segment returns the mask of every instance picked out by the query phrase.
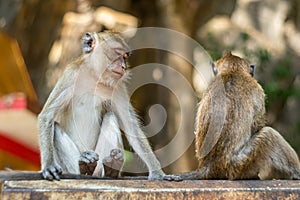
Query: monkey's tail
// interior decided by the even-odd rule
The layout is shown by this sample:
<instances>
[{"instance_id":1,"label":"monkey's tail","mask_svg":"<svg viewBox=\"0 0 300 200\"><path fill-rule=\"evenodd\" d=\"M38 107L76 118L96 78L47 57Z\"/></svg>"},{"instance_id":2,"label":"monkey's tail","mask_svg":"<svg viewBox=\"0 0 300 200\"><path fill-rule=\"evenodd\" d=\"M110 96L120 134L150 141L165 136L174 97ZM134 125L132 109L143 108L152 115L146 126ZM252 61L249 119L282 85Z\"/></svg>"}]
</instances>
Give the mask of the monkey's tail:
<instances>
[{"instance_id":1,"label":"monkey's tail","mask_svg":"<svg viewBox=\"0 0 300 200\"><path fill-rule=\"evenodd\" d=\"M205 179L205 175L204 171L199 171L195 170L197 171L186 172L179 174L175 174L180 177L184 180L201 180Z\"/></svg>"}]
</instances>

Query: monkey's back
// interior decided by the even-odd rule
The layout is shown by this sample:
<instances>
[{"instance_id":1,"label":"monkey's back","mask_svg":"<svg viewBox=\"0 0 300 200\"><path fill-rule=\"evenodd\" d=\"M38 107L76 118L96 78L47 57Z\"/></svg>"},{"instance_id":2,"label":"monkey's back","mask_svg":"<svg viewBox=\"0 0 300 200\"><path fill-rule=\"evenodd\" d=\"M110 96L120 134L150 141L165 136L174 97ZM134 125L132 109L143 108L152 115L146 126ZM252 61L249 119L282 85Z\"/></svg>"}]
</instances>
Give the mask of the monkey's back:
<instances>
[{"instance_id":1,"label":"monkey's back","mask_svg":"<svg viewBox=\"0 0 300 200\"><path fill-rule=\"evenodd\" d=\"M234 73L231 71L227 73L222 73L215 78L200 102L196 124L196 150L199 161L199 168L206 168L209 172L207 178L230 178L232 173L238 173L234 167L235 162L232 158L237 154L250 139L253 134L264 125L264 120L260 120L265 117L259 114L264 112L264 100L265 96L263 91L259 84L250 76L240 69ZM207 149L210 149L209 153Z\"/></svg>"}]
</instances>

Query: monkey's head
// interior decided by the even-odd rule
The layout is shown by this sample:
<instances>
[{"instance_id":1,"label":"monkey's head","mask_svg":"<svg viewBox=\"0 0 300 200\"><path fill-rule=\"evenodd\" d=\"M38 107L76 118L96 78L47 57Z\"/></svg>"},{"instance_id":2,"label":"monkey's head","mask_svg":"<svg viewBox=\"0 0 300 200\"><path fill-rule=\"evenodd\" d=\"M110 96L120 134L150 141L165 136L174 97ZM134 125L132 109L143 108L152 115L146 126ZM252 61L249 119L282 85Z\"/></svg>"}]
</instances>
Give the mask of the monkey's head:
<instances>
[{"instance_id":1,"label":"monkey's head","mask_svg":"<svg viewBox=\"0 0 300 200\"><path fill-rule=\"evenodd\" d=\"M104 32L96 33L87 33L82 37L83 43L83 51L85 55L85 59L88 59L90 63L96 66L96 68L101 68L101 74L99 74L100 81L107 85L111 86L119 80L125 76L127 68L127 58L131 55L131 51L128 45L123 38L120 33L109 31Z\"/></svg>"},{"instance_id":2,"label":"monkey's head","mask_svg":"<svg viewBox=\"0 0 300 200\"><path fill-rule=\"evenodd\" d=\"M233 72L239 69L243 69L244 71L248 73L252 76L254 75L254 70L255 66L251 64L250 64L245 60L237 56L233 55L232 55L231 51L226 51L222 58L219 59L216 63L212 63L212 68L215 75L222 74L220 73L226 72L224 73L228 72L235 73Z\"/></svg>"}]
</instances>

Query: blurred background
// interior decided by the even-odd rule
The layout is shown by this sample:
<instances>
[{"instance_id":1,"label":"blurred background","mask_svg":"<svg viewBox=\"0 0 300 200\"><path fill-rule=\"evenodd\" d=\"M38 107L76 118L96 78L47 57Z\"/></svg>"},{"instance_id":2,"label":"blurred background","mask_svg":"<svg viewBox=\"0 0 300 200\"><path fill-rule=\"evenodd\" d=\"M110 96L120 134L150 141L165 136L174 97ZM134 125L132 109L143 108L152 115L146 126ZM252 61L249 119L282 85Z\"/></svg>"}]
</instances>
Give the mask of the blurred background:
<instances>
[{"instance_id":1,"label":"blurred background","mask_svg":"<svg viewBox=\"0 0 300 200\"><path fill-rule=\"evenodd\" d=\"M0 0L0 159L0 169L6 169L39 170L39 155L36 125L36 118L56 82L68 64L82 53L80 39L84 32L111 29L123 31L129 28L148 27L164 27L178 31L196 40L211 56L215 60L219 58L225 50L229 49L256 65L255 77L263 87L268 97L266 101L268 125L275 127L288 141L300 156L300 66L300 2L296 0L156 0L149 1L135 0L51 0L47 1L39 0ZM188 135L192 135L194 128L195 106L206 86L195 78L193 67L183 59L168 52L152 49L145 49L135 52L129 61L132 68L145 63L162 63L172 67L183 75L192 84L196 94L196 101L193 93L184 95L191 98L192 103L185 105L184 109L191 114L187 117L180 119L180 110L177 97L167 88L160 85L148 84L137 89L133 94L131 100L145 126L149 123L149 108L154 104L162 105L166 111L167 117L166 122L158 134L149 138L154 150L165 146L174 136L182 119L185 123L184 132ZM181 157L165 168L166 173L177 173L195 169L197 164L194 158L194 142ZM197 52L190 52L193 57L197 61ZM179 146L187 142L183 137ZM168 154L173 152L164 152Z\"/></svg>"}]
</instances>

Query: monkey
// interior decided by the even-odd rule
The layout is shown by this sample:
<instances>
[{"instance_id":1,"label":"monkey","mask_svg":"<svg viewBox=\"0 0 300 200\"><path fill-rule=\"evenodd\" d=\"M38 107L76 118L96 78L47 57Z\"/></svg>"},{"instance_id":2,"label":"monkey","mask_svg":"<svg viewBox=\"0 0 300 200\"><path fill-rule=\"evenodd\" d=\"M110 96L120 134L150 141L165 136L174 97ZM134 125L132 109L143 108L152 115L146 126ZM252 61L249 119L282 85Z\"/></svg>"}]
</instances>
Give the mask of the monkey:
<instances>
[{"instance_id":1,"label":"monkey","mask_svg":"<svg viewBox=\"0 0 300 200\"><path fill-rule=\"evenodd\" d=\"M228 50L216 63L212 62L212 69L215 76L203 96L199 103L195 123L195 139L196 157L199 164L196 171L183 173L179 176L184 179L227 179L231 180L244 179L300 179L300 166L299 159L296 153L286 140L282 137L278 131L266 125L265 94L263 89L253 76L254 72L254 65L250 65L246 60L234 55Z\"/></svg>"},{"instance_id":2,"label":"monkey","mask_svg":"<svg viewBox=\"0 0 300 200\"><path fill-rule=\"evenodd\" d=\"M83 174L101 177L119 177L124 161L124 149L122 141L122 133L124 133L128 141L134 150L146 164L149 170L148 180L180 180L179 176L171 175L166 175L162 170L159 162L152 150L148 141L141 129L138 119L130 102L125 83L129 78L129 73L127 69L127 60L131 53L130 48L121 34L113 31L106 31L97 33L86 32L82 39L82 43L83 53L78 59L68 65L62 76L58 81L49 96L42 110L38 116L42 175L45 180L60 180L61 174Z\"/></svg>"}]
</instances>

